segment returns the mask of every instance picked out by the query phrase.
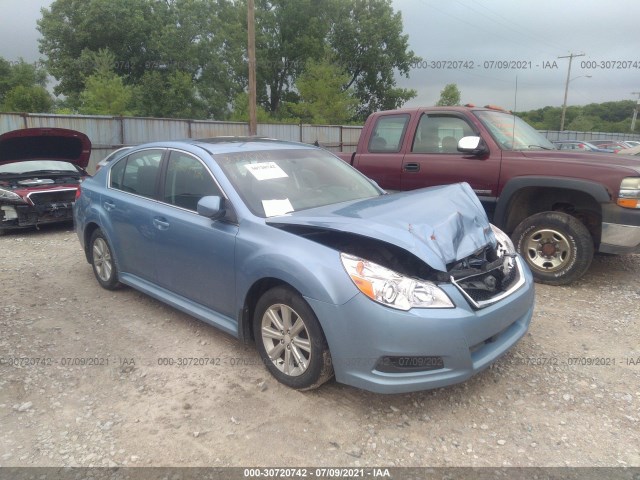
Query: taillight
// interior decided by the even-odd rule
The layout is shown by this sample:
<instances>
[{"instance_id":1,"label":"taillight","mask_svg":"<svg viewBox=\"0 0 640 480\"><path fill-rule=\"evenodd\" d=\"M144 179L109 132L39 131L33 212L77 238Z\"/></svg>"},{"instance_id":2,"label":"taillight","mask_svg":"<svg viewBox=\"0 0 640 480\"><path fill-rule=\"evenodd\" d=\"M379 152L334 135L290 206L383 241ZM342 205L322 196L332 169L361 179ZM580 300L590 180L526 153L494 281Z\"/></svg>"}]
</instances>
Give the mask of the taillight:
<instances>
[{"instance_id":1,"label":"taillight","mask_svg":"<svg viewBox=\"0 0 640 480\"><path fill-rule=\"evenodd\" d=\"M75 194L75 200L77 201L81 194L81 187L79 184Z\"/></svg>"}]
</instances>

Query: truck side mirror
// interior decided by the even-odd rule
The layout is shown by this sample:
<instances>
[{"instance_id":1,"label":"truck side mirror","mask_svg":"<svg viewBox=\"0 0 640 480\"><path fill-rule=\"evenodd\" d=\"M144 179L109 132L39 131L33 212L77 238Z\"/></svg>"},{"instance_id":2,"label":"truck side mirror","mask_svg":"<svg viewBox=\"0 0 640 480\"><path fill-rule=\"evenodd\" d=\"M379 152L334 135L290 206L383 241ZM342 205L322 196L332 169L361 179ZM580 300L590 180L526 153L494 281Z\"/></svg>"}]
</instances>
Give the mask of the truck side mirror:
<instances>
[{"instance_id":1,"label":"truck side mirror","mask_svg":"<svg viewBox=\"0 0 640 480\"><path fill-rule=\"evenodd\" d=\"M461 138L458 143L457 150L461 152L470 154L478 156L487 153L488 149L485 142L478 136L467 136Z\"/></svg>"}]
</instances>

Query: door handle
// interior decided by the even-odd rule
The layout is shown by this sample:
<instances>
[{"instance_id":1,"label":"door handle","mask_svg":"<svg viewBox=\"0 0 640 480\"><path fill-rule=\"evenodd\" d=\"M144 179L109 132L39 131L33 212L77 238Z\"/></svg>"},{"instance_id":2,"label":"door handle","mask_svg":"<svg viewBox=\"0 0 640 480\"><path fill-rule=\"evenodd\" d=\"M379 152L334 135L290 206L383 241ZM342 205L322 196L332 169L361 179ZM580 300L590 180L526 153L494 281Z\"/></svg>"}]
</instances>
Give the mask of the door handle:
<instances>
[{"instance_id":1,"label":"door handle","mask_svg":"<svg viewBox=\"0 0 640 480\"><path fill-rule=\"evenodd\" d=\"M114 209L115 208L115 204L113 202L109 201L105 201L103 204L105 210L110 211Z\"/></svg>"},{"instance_id":2,"label":"door handle","mask_svg":"<svg viewBox=\"0 0 640 480\"><path fill-rule=\"evenodd\" d=\"M153 222L154 226L158 229L160 230L164 230L168 229L170 225L168 221L166 221L166 219L162 217L154 217Z\"/></svg>"},{"instance_id":3,"label":"door handle","mask_svg":"<svg viewBox=\"0 0 640 480\"><path fill-rule=\"evenodd\" d=\"M416 163L408 163L404 165L404 170L407 172L416 172L420 171L420 164Z\"/></svg>"}]
</instances>

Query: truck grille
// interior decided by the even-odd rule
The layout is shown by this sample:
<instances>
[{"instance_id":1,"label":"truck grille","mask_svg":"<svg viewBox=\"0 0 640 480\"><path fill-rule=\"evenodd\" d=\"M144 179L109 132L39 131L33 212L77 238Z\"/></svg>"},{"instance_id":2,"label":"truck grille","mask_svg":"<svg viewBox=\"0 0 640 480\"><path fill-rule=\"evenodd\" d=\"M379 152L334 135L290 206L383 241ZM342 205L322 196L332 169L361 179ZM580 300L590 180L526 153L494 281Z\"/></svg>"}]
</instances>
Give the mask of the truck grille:
<instances>
[{"instance_id":1,"label":"truck grille","mask_svg":"<svg viewBox=\"0 0 640 480\"><path fill-rule=\"evenodd\" d=\"M36 192L30 192L27 196L31 203L36 206L42 205L46 205L54 203L67 204L73 203L75 199L76 189L72 188L73 189L68 189L48 190Z\"/></svg>"}]
</instances>

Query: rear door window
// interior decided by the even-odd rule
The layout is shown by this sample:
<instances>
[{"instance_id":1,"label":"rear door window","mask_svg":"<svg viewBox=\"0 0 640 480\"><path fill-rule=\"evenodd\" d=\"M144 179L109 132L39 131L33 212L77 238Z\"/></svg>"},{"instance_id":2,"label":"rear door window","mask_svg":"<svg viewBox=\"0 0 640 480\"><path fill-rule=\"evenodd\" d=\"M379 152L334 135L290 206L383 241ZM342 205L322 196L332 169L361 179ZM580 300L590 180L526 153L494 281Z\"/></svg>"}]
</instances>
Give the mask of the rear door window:
<instances>
[{"instance_id":1,"label":"rear door window","mask_svg":"<svg viewBox=\"0 0 640 480\"><path fill-rule=\"evenodd\" d=\"M369 152L376 153L380 153L399 152L401 148L402 143L410 116L407 114L400 114L398 115L386 115L378 118L375 125L371 136L369 140L368 148Z\"/></svg>"},{"instance_id":2,"label":"rear door window","mask_svg":"<svg viewBox=\"0 0 640 480\"><path fill-rule=\"evenodd\" d=\"M111 170L110 179L110 187L116 189L124 191L149 198L154 198L156 193L156 188L160 170L160 164L163 154L163 150L145 150L136 152L117 162Z\"/></svg>"}]
</instances>

